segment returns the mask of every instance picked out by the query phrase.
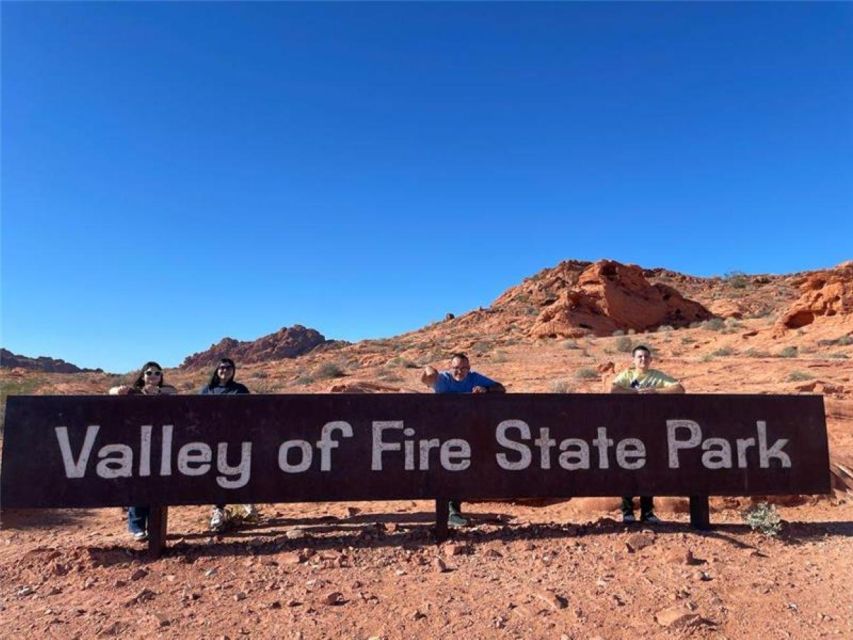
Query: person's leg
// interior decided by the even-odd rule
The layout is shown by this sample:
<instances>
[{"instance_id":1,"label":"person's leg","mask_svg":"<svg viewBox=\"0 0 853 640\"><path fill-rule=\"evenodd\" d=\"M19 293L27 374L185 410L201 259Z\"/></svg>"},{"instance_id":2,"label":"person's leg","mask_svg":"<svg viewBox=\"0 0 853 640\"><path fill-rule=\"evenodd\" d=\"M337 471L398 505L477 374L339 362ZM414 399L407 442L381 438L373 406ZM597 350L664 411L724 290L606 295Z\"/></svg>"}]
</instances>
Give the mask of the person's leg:
<instances>
[{"instance_id":1,"label":"person's leg","mask_svg":"<svg viewBox=\"0 0 853 640\"><path fill-rule=\"evenodd\" d=\"M210 519L209 526L212 531L218 531L225 527L228 517L227 519L226 505L222 504L216 504L213 508Z\"/></svg>"},{"instance_id":2,"label":"person's leg","mask_svg":"<svg viewBox=\"0 0 853 640\"><path fill-rule=\"evenodd\" d=\"M633 501L633 496L623 496L621 503L621 512L623 516L629 514L633 515L634 508Z\"/></svg>"},{"instance_id":3,"label":"person's leg","mask_svg":"<svg viewBox=\"0 0 853 640\"><path fill-rule=\"evenodd\" d=\"M457 500L450 500L449 505L448 524L453 527L465 527L468 523L467 519L461 515L461 503Z\"/></svg>"},{"instance_id":4,"label":"person's leg","mask_svg":"<svg viewBox=\"0 0 853 640\"><path fill-rule=\"evenodd\" d=\"M127 512L127 517L128 529L135 538L142 540L147 536L148 519L150 509L146 506L131 506Z\"/></svg>"},{"instance_id":5,"label":"person's leg","mask_svg":"<svg viewBox=\"0 0 853 640\"><path fill-rule=\"evenodd\" d=\"M654 511L654 498L651 496L642 496L640 500L641 520L646 521L657 520Z\"/></svg>"}]
</instances>

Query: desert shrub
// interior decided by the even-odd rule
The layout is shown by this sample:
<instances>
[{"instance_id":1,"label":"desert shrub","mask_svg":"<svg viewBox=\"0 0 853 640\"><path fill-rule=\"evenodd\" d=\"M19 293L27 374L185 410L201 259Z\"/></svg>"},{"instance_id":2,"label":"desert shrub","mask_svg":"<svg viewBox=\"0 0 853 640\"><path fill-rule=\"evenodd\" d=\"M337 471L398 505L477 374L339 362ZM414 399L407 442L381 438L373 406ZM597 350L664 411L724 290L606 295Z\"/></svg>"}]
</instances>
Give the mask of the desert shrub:
<instances>
[{"instance_id":1,"label":"desert shrub","mask_svg":"<svg viewBox=\"0 0 853 640\"><path fill-rule=\"evenodd\" d=\"M346 374L341 367L334 363L325 363L321 365L313 372L313 376L318 379L341 378Z\"/></svg>"},{"instance_id":2,"label":"desert shrub","mask_svg":"<svg viewBox=\"0 0 853 640\"><path fill-rule=\"evenodd\" d=\"M733 271L725 274L724 279L728 284L734 288L739 289L745 288L749 285L750 281L747 275L740 271Z\"/></svg>"},{"instance_id":3,"label":"desert shrub","mask_svg":"<svg viewBox=\"0 0 853 640\"><path fill-rule=\"evenodd\" d=\"M561 343L562 348L569 350L576 350L582 348L573 340L566 340Z\"/></svg>"},{"instance_id":4,"label":"desert shrub","mask_svg":"<svg viewBox=\"0 0 853 640\"><path fill-rule=\"evenodd\" d=\"M310 375L306 374L303 374L298 376L295 381L295 384L303 386L308 385L314 382L314 378Z\"/></svg>"},{"instance_id":5,"label":"desert shrub","mask_svg":"<svg viewBox=\"0 0 853 640\"><path fill-rule=\"evenodd\" d=\"M670 332L674 330L674 327L670 325L661 325L657 328L657 332Z\"/></svg>"},{"instance_id":6,"label":"desert shrub","mask_svg":"<svg viewBox=\"0 0 853 640\"><path fill-rule=\"evenodd\" d=\"M798 348L795 346L789 346L782 349L779 353L779 357L788 358L793 358L797 357L798 353Z\"/></svg>"},{"instance_id":7,"label":"desert shrub","mask_svg":"<svg viewBox=\"0 0 853 640\"><path fill-rule=\"evenodd\" d=\"M850 357L845 354L839 352L829 353L828 357L834 359L847 359Z\"/></svg>"},{"instance_id":8,"label":"desert shrub","mask_svg":"<svg viewBox=\"0 0 853 640\"><path fill-rule=\"evenodd\" d=\"M685 345L694 343L698 340L690 336L685 336L681 338L681 343Z\"/></svg>"},{"instance_id":9,"label":"desert shrub","mask_svg":"<svg viewBox=\"0 0 853 640\"><path fill-rule=\"evenodd\" d=\"M264 379L268 378L268 373L264 371L259 371L255 372L253 377L257 379Z\"/></svg>"},{"instance_id":10,"label":"desert shrub","mask_svg":"<svg viewBox=\"0 0 853 640\"><path fill-rule=\"evenodd\" d=\"M534 306L527 306L524 311L524 314L528 316L537 316L539 315L539 311L538 307Z\"/></svg>"},{"instance_id":11,"label":"desert shrub","mask_svg":"<svg viewBox=\"0 0 853 640\"><path fill-rule=\"evenodd\" d=\"M614 337L623 336L625 335L625 331L621 330L622 329L617 329L612 332L612 336Z\"/></svg>"},{"instance_id":12,"label":"desert shrub","mask_svg":"<svg viewBox=\"0 0 853 640\"><path fill-rule=\"evenodd\" d=\"M765 358L770 356L769 352L753 348L749 348L744 354L748 357Z\"/></svg>"},{"instance_id":13,"label":"desert shrub","mask_svg":"<svg viewBox=\"0 0 853 640\"><path fill-rule=\"evenodd\" d=\"M378 374L378 379L388 382L398 382L403 380L403 378L394 372L390 371L383 371Z\"/></svg>"},{"instance_id":14,"label":"desert shrub","mask_svg":"<svg viewBox=\"0 0 853 640\"><path fill-rule=\"evenodd\" d=\"M616 353L613 349L609 348L604 348L603 351L604 354L609 355L613 355Z\"/></svg>"},{"instance_id":15,"label":"desert shrub","mask_svg":"<svg viewBox=\"0 0 853 640\"><path fill-rule=\"evenodd\" d=\"M393 358L386 362L385 366L395 368L393 367L410 368L417 368L420 366L412 361L402 357L397 356Z\"/></svg>"},{"instance_id":16,"label":"desert shrub","mask_svg":"<svg viewBox=\"0 0 853 640\"><path fill-rule=\"evenodd\" d=\"M841 337L836 340L836 344L843 346L847 346L853 344L853 335L846 335Z\"/></svg>"},{"instance_id":17,"label":"desert shrub","mask_svg":"<svg viewBox=\"0 0 853 640\"><path fill-rule=\"evenodd\" d=\"M761 502L746 510L742 514L745 521L750 527L752 531L758 531L763 534L770 537L776 536L781 531L782 525L781 519L776 509L775 505L771 505L766 502Z\"/></svg>"},{"instance_id":18,"label":"desert shrub","mask_svg":"<svg viewBox=\"0 0 853 640\"><path fill-rule=\"evenodd\" d=\"M703 326L703 322L699 321L695 321L690 323L688 326L691 329L695 329L700 328Z\"/></svg>"},{"instance_id":19,"label":"desert shrub","mask_svg":"<svg viewBox=\"0 0 853 640\"><path fill-rule=\"evenodd\" d=\"M714 331L719 331L723 329L726 323L720 318L712 318L700 324L702 328Z\"/></svg>"},{"instance_id":20,"label":"desert shrub","mask_svg":"<svg viewBox=\"0 0 853 640\"><path fill-rule=\"evenodd\" d=\"M710 362L714 360L714 355L712 354L705 354L700 360L705 363Z\"/></svg>"},{"instance_id":21,"label":"desert shrub","mask_svg":"<svg viewBox=\"0 0 853 640\"><path fill-rule=\"evenodd\" d=\"M788 376L787 380L792 382L801 381L805 381L810 380L814 378L814 376L807 372L797 371L793 371Z\"/></svg>"},{"instance_id":22,"label":"desert shrub","mask_svg":"<svg viewBox=\"0 0 853 640\"><path fill-rule=\"evenodd\" d=\"M551 393L567 393L571 391L571 387L567 381L563 380L556 380L551 383Z\"/></svg>"},{"instance_id":23,"label":"desert shrub","mask_svg":"<svg viewBox=\"0 0 853 640\"><path fill-rule=\"evenodd\" d=\"M599 375L597 371L591 368L586 367L582 367L575 372L575 377L581 380L585 380L598 379Z\"/></svg>"},{"instance_id":24,"label":"desert shrub","mask_svg":"<svg viewBox=\"0 0 853 640\"><path fill-rule=\"evenodd\" d=\"M722 357L734 355L737 352L733 348L726 346L727 347L722 347L712 352L712 356L724 356Z\"/></svg>"},{"instance_id":25,"label":"desert shrub","mask_svg":"<svg viewBox=\"0 0 853 640\"><path fill-rule=\"evenodd\" d=\"M616 348L619 352L623 353L627 353L631 351L633 344L632 339L626 336L624 336L618 339L616 343Z\"/></svg>"}]
</instances>

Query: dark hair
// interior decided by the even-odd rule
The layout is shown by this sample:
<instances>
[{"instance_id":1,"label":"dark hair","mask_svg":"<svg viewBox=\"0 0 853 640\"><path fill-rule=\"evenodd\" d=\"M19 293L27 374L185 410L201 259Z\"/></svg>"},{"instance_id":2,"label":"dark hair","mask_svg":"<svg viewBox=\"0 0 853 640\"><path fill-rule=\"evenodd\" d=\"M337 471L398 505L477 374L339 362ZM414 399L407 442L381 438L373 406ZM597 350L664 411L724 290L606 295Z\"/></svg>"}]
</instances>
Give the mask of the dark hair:
<instances>
[{"instance_id":1,"label":"dark hair","mask_svg":"<svg viewBox=\"0 0 853 640\"><path fill-rule=\"evenodd\" d=\"M464 361L469 361L469 359L467 355L463 352L456 352L451 355L451 362L455 359L466 360Z\"/></svg>"},{"instance_id":2,"label":"dark hair","mask_svg":"<svg viewBox=\"0 0 853 640\"><path fill-rule=\"evenodd\" d=\"M163 368L160 364L154 361L149 361L144 364L132 386L135 389L143 389L145 385L144 377L144 373L149 367L153 367L161 371L160 379L157 386L162 388L164 379Z\"/></svg>"},{"instance_id":3,"label":"dark hair","mask_svg":"<svg viewBox=\"0 0 853 640\"><path fill-rule=\"evenodd\" d=\"M638 350L640 351L644 351L650 356L651 356L651 352L649 348L647 346L643 345L637 345L632 351L632 358Z\"/></svg>"},{"instance_id":4,"label":"dark hair","mask_svg":"<svg viewBox=\"0 0 853 640\"><path fill-rule=\"evenodd\" d=\"M236 373L236 366L233 360L229 358L221 358L214 369L208 384L209 387L216 387L220 385L221 379L218 374L218 367L225 364L230 366L234 373L232 374L231 381L235 381L234 377Z\"/></svg>"}]
</instances>

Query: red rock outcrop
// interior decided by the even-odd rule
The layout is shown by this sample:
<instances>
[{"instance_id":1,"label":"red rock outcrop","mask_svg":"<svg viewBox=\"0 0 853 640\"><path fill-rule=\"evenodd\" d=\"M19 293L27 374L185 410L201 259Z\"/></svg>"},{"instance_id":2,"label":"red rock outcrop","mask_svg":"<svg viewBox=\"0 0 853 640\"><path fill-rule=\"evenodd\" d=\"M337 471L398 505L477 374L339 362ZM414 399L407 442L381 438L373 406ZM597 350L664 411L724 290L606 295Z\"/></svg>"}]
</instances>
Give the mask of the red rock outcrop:
<instances>
[{"instance_id":1,"label":"red rock outcrop","mask_svg":"<svg viewBox=\"0 0 853 640\"><path fill-rule=\"evenodd\" d=\"M607 336L618 330L646 331L662 325L680 326L713 317L710 311L697 302L684 298L676 289L664 284L650 284L639 267L603 259L589 266L579 275L575 286L564 291L559 299L542 310L531 331L533 337L577 337L589 334Z\"/></svg>"},{"instance_id":2,"label":"red rock outcrop","mask_svg":"<svg viewBox=\"0 0 853 640\"><path fill-rule=\"evenodd\" d=\"M263 362L297 357L305 354L320 346L338 342L326 340L324 336L314 329L309 329L301 325L283 328L276 332L252 341L240 341L226 337L205 351L188 356L179 367L186 369L211 366L223 357L229 357L236 361L238 365L243 364Z\"/></svg>"},{"instance_id":3,"label":"red rock outcrop","mask_svg":"<svg viewBox=\"0 0 853 640\"><path fill-rule=\"evenodd\" d=\"M800 285L801 297L783 314L778 323L779 329L796 329L811 324L819 318L830 318L836 316L848 316L853 314L853 261L847 261L833 269L810 273Z\"/></svg>"},{"instance_id":4,"label":"red rock outcrop","mask_svg":"<svg viewBox=\"0 0 853 640\"><path fill-rule=\"evenodd\" d=\"M44 356L33 358L15 354L4 348L0 348L0 367L11 369L23 369L51 373L70 373L93 372L101 372L101 369L84 369L76 366L61 359L57 359Z\"/></svg>"}]
</instances>

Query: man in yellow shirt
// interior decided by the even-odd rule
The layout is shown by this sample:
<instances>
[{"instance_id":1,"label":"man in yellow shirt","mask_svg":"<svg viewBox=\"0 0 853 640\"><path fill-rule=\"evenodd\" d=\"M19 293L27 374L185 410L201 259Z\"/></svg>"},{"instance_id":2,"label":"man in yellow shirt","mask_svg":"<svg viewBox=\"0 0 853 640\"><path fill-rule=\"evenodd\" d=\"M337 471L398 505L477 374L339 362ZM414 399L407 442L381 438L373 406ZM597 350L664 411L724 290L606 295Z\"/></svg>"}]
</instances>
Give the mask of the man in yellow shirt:
<instances>
[{"instance_id":1,"label":"man in yellow shirt","mask_svg":"<svg viewBox=\"0 0 853 640\"><path fill-rule=\"evenodd\" d=\"M651 368L652 357L649 348L641 345L634 348L632 352L633 367L622 372L613 379L609 393L660 394L685 393L684 388L678 381L662 372ZM660 522L654 512L653 496L640 496L641 522L656 523ZM636 521L634 514L633 496L625 496L622 500L622 510L623 522L632 523Z\"/></svg>"}]
</instances>

